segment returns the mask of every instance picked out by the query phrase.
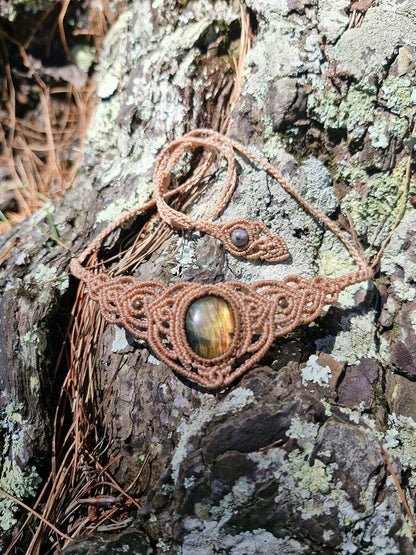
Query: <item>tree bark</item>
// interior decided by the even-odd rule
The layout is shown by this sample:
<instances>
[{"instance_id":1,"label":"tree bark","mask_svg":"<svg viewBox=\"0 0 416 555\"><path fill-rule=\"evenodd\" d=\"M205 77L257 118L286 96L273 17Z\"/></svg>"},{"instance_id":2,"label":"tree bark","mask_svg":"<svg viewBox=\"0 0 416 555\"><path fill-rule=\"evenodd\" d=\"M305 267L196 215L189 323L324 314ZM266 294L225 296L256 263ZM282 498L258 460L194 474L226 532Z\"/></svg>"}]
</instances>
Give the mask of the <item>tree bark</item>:
<instances>
[{"instance_id":1,"label":"tree bark","mask_svg":"<svg viewBox=\"0 0 416 555\"><path fill-rule=\"evenodd\" d=\"M215 395L185 382L121 329L107 324L97 346L94 373L111 392L104 401L110 458L123 454L112 470L125 487L134 479L146 454L149 461L137 486L143 503L135 528L111 543L112 548L135 539L144 553L292 553L373 553L413 553L412 535L380 446L381 441L406 494L413 495L416 355L415 292L415 212L411 202L383 257L377 280L349 288L336 303L313 323L277 340L265 359L222 395ZM161 145L197 127L222 128L234 81L231 61L241 31L239 5L225 2L172 2L135 2L125 10L108 34L98 77L99 104L77 183L60 202L47 206L66 250L51 239L47 213L41 210L1 240L0 252L12 246L1 267L0 354L2 427L10 434L2 454L1 484L10 483L11 469L3 464L6 457L21 473L22 497L30 495L47 464L56 398L65 372L65 356L57 377L53 375L78 285L72 277L44 283L66 273L71 259L116 216L150 198L153 164ZM347 0L301 2L246 1L253 43L245 59L242 87L230 113L230 135L281 169L292 185L314 205L334 219L348 209L362 245L369 246L381 220L386 219L371 251L372 257L392 226L405 179L416 101L413 91L415 78L416 2L378 2L376 6L350 9ZM209 282L236 279L248 283L295 274L310 278L318 274L334 277L354 268L343 246L261 170L240 157L238 189L224 215L224 222L236 217L262 221L286 240L292 256L287 264L258 264L233 258L210 236L174 234L136 271L141 280ZM90 553L102 540L94 539L67 548L68 553ZM110 253L122 233L116 232L104 246Z\"/></svg>"}]
</instances>

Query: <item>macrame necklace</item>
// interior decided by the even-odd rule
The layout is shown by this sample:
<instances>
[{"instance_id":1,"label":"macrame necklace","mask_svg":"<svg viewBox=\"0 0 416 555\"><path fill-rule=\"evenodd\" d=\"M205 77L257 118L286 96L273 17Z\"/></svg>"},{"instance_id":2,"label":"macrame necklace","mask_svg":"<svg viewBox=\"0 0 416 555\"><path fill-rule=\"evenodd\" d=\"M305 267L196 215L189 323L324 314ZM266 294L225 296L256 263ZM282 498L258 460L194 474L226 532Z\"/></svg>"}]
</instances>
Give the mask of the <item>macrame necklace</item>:
<instances>
[{"instance_id":1,"label":"macrame necklace","mask_svg":"<svg viewBox=\"0 0 416 555\"><path fill-rule=\"evenodd\" d=\"M218 389L230 384L261 359L270 347L275 337L283 336L302 324L310 323L318 317L323 307L336 302L340 292L349 286L372 278L375 262L370 266L333 220L309 203L290 186L278 170L235 141L213 131L201 129L187 134L171 143L162 150L157 160L154 173L154 193L159 215L171 228L196 229L217 238L231 254L238 257L278 262L288 258L289 253L283 238L274 235L263 223L241 219L225 223L216 223L211 220L221 213L228 203L236 186L237 180L234 152L236 150L264 168L274 176L283 188L311 213L320 220L342 241L359 269L336 278L317 276L309 280L295 274L276 281L262 281L249 285L234 280L207 285L185 282L170 286L154 281L142 281L130 276L111 277L107 272L95 273L81 264L100 244L104 238L122 224L148 209L154 202L128 212L101 232L81 255L71 261L71 273L86 284L90 298L98 303L102 315L107 322L122 326L137 338L144 339L157 357L178 373L208 389ZM190 179L176 190L198 183L211 165L214 155L219 153L227 159L228 168L219 200L208 214L196 219L169 206L166 202L173 169L184 153L203 146L205 155L200 170Z\"/></svg>"}]
</instances>

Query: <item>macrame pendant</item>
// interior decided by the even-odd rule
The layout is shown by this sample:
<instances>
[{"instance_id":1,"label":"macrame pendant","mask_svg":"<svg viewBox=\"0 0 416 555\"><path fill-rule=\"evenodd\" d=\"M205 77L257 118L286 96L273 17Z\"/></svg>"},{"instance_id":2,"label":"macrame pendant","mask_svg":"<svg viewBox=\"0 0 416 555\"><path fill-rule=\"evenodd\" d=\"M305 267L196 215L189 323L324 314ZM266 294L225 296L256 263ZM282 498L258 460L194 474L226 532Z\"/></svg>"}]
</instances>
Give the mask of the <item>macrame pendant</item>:
<instances>
[{"instance_id":1,"label":"macrame pendant","mask_svg":"<svg viewBox=\"0 0 416 555\"><path fill-rule=\"evenodd\" d=\"M321 276L309 280L296 276L290 276L280 281L265 281L249 285L234 281L207 285L202 285L186 282L169 287L157 282L142 282L132 277L111 278L106 274L99 274L88 279L89 293L92 299L98 302L103 316L109 323L121 325L137 338L144 339L157 357L183 376L209 389L217 389L228 385L264 356L275 337L285 335L299 325L311 322L320 314L324 305L331 304L337 300L340 289L339 283L335 280Z\"/></svg>"},{"instance_id":2,"label":"macrame pendant","mask_svg":"<svg viewBox=\"0 0 416 555\"><path fill-rule=\"evenodd\" d=\"M381 248L375 262L370 266L357 249L330 218L308 202L289 184L278 170L258 157L244 146L218 133L208 130L196 130L165 146L157 158L154 175L155 200L123 215L100 233L80 256L71 261L71 272L86 283L90 297L99 304L102 315L111 324L121 325L137 338L144 339L157 357L178 373L208 389L218 389L229 385L263 357L276 337L285 335L301 324L307 324L316 319L324 306L336 302L340 292L350 285L372 278L374 264L381 255ZM119 226L156 204L160 218L172 228L196 229L221 241L225 249L234 256L271 263L285 260L290 256L286 243L263 223L241 219L222 224L211 221L225 209L235 189L237 179L234 149L267 170L293 198L330 229L346 247L359 269L335 278L317 276L310 280L296 275L289 276L279 281L263 281L250 285L234 281L206 285L184 282L170 287L158 282L143 282L130 276L113 278L105 272L95 273L82 266L87 257L100 245L101 241ZM210 153L218 152L227 160L228 168L220 197L210 212L197 219L176 210L166 203L172 170L185 153L202 146ZM205 175L213 160L208 156L202 163L200 169L175 191L194 186Z\"/></svg>"}]
</instances>

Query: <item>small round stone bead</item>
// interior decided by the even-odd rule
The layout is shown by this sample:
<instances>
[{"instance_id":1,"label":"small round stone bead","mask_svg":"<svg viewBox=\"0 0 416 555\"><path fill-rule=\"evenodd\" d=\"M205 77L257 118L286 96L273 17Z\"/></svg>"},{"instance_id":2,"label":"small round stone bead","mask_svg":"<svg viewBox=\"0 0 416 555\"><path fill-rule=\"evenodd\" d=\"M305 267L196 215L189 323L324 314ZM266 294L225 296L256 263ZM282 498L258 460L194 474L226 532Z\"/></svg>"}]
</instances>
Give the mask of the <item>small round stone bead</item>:
<instances>
[{"instance_id":1,"label":"small round stone bead","mask_svg":"<svg viewBox=\"0 0 416 555\"><path fill-rule=\"evenodd\" d=\"M133 308L136 310L141 310L143 306L143 302L138 299L136 299L133 303Z\"/></svg>"},{"instance_id":2,"label":"small round stone bead","mask_svg":"<svg viewBox=\"0 0 416 555\"><path fill-rule=\"evenodd\" d=\"M239 248L243 248L244 247L248 244L249 240L249 238L248 234L246 230L242 228L237 228L232 231L231 236L231 241L233 245Z\"/></svg>"},{"instance_id":3,"label":"small round stone bead","mask_svg":"<svg viewBox=\"0 0 416 555\"><path fill-rule=\"evenodd\" d=\"M289 304L286 298L282 297L284 298L279 299L278 303L280 307L284 309L288 307Z\"/></svg>"}]
</instances>

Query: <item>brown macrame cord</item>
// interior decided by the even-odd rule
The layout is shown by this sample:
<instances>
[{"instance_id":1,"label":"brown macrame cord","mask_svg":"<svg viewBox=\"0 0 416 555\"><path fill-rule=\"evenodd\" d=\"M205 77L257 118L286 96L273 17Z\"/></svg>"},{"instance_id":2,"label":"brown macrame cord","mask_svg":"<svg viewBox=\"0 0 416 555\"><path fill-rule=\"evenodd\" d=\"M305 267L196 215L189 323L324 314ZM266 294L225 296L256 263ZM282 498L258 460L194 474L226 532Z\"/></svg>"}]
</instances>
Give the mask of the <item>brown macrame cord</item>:
<instances>
[{"instance_id":1,"label":"brown macrame cord","mask_svg":"<svg viewBox=\"0 0 416 555\"><path fill-rule=\"evenodd\" d=\"M71 261L71 271L78 278L85 282L91 299L99 303L101 313L107 322L122 326L136 337L145 340L158 358L183 376L209 389L217 389L229 385L263 357L276 337L284 335L302 324L310 323L318 317L325 305L333 304L342 290L351 285L369 279L373 276L372 268L334 222L294 190L277 169L261 159L243 145L219 133L203 129L198 129L167 145L157 159L153 178L155 199L127 213L104 229L80 256ZM241 219L226 223L216 223L211 220L220 215L229 202L237 184L235 150L267 170L288 193L331 230L344 244L360 269L336 278L317 276L309 280L295 274L278 281L263 281L250 285L235 281L206 285L184 282L169 287L159 282L139 280L129 276L112 277L105 272L96 273L81 266L87 256L96 250L104 238L125 222L146 211L156 203L160 218L173 228L184 229L196 229L212 236L223 242L225 248L234 255L248 259L259 259L277 263L290 255L283 239L275 235L262 223ZM230 307L234 324L232 336L224 352L213 358L206 358L196 353L189 343L185 324L186 316L190 306L199 299L211 296L221 299ZM219 198L212 209L202 217L194 218L169 206L165 199L202 180L218 153L227 160L227 171ZM204 158L199 170L182 185L172 191L168 191L173 169L184 154L199 147L204 147ZM233 239L233 233L237 230L246 234L247 241L239 247Z\"/></svg>"}]
</instances>

